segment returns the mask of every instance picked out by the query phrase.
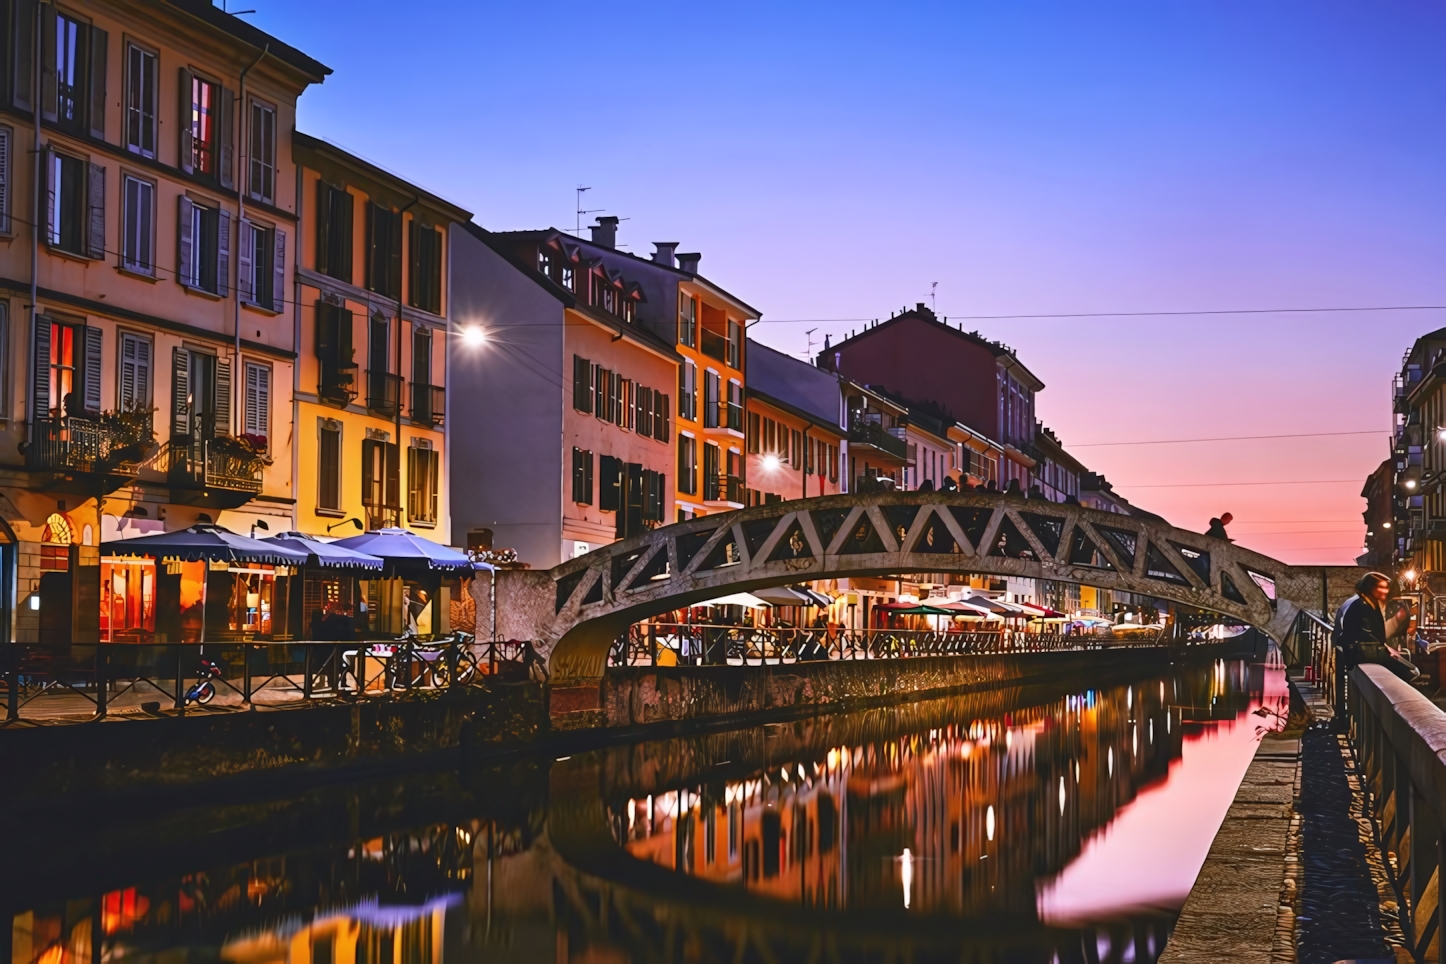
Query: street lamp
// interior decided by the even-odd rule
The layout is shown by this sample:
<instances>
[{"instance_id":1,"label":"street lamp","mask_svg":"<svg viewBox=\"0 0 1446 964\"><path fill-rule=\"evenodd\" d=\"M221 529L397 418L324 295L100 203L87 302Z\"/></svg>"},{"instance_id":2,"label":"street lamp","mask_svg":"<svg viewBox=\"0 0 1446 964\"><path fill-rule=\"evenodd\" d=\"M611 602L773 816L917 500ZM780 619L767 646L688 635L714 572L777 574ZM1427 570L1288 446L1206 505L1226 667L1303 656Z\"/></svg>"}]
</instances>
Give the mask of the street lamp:
<instances>
[{"instance_id":1,"label":"street lamp","mask_svg":"<svg viewBox=\"0 0 1446 964\"><path fill-rule=\"evenodd\" d=\"M767 454L762 460L762 467L765 471L770 472L776 471L780 467L781 463L779 457L775 454Z\"/></svg>"},{"instance_id":2,"label":"street lamp","mask_svg":"<svg viewBox=\"0 0 1446 964\"><path fill-rule=\"evenodd\" d=\"M470 325L463 328L461 334L464 345L470 348L478 348L486 344L487 338L486 330L481 325Z\"/></svg>"}]
</instances>

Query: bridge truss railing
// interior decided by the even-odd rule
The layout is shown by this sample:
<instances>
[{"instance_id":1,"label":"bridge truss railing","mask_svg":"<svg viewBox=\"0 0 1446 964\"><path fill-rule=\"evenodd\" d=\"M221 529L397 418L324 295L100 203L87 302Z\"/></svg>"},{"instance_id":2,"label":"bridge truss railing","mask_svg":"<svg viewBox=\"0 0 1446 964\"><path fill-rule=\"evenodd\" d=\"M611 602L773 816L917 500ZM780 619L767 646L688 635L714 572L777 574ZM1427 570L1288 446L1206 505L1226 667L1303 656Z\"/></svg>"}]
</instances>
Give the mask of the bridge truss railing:
<instances>
[{"instance_id":1,"label":"bridge truss railing","mask_svg":"<svg viewBox=\"0 0 1446 964\"><path fill-rule=\"evenodd\" d=\"M952 632L881 629L853 630L656 622L634 625L615 642L609 655L609 666L708 665L737 665L804 661L882 659L1087 650L1160 645L1162 637L1158 631L1120 638L1095 634L1034 633L1018 631Z\"/></svg>"},{"instance_id":2,"label":"bridge truss railing","mask_svg":"<svg viewBox=\"0 0 1446 964\"><path fill-rule=\"evenodd\" d=\"M1331 641L1332 626L1313 612L1301 610L1282 647L1282 655L1287 666L1293 670L1300 668L1319 689L1322 695L1332 706L1336 705L1337 693L1342 681L1338 679L1336 654Z\"/></svg>"}]
</instances>

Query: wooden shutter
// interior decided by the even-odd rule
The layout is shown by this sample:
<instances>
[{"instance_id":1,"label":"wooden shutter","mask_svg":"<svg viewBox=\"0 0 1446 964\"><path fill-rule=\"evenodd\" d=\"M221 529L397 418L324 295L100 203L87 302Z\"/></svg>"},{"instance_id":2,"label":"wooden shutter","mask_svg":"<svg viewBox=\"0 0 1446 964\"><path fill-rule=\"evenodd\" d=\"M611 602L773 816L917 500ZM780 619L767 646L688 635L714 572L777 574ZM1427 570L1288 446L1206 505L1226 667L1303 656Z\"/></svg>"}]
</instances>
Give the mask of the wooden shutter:
<instances>
[{"instance_id":1,"label":"wooden shutter","mask_svg":"<svg viewBox=\"0 0 1446 964\"><path fill-rule=\"evenodd\" d=\"M575 410L590 414L592 410L592 393L591 380L592 366L590 361L574 354L573 388L573 406Z\"/></svg>"},{"instance_id":2,"label":"wooden shutter","mask_svg":"<svg viewBox=\"0 0 1446 964\"><path fill-rule=\"evenodd\" d=\"M173 348L172 365L172 435L190 435L189 372L189 352L185 349L177 347Z\"/></svg>"},{"instance_id":3,"label":"wooden shutter","mask_svg":"<svg viewBox=\"0 0 1446 964\"><path fill-rule=\"evenodd\" d=\"M338 308L317 299L314 309L315 324L314 353L318 358L325 358L336 351L338 344Z\"/></svg>"},{"instance_id":4,"label":"wooden shutter","mask_svg":"<svg viewBox=\"0 0 1446 964\"><path fill-rule=\"evenodd\" d=\"M216 210L215 215L217 221L216 270L216 293L224 298L228 295L230 273L230 252L231 238L230 227L232 219L226 210Z\"/></svg>"},{"instance_id":5,"label":"wooden shutter","mask_svg":"<svg viewBox=\"0 0 1446 964\"><path fill-rule=\"evenodd\" d=\"M598 473L599 482L598 507L600 511L618 511L620 504L621 474L624 462L612 456L601 456L599 460Z\"/></svg>"},{"instance_id":6,"label":"wooden shutter","mask_svg":"<svg viewBox=\"0 0 1446 964\"><path fill-rule=\"evenodd\" d=\"M272 269L273 273L272 288L272 310L279 313L284 310L286 289L285 259L286 255L286 234L278 228L271 233L273 248Z\"/></svg>"},{"instance_id":7,"label":"wooden shutter","mask_svg":"<svg viewBox=\"0 0 1446 964\"><path fill-rule=\"evenodd\" d=\"M240 299L246 302L255 302L255 296L252 272L254 237L251 225L246 220L240 220L237 255L238 265L238 275L237 292Z\"/></svg>"},{"instance_id":8,"label":"wooden shutter","mask_svg":"<svg viewBox=\"0 0 1446 964\"><path fill-rule=\"evenodd\" d=\"M436 522L439 516L440 464L440 453L430 449L424 451L427 467L426 510L429 521Z\"/></svg>"},{"instance_id":9,"label":"wooden shutter","mask_svg":"<svg viewBox=\"0 0 1446 964\"><path fill-rule=\"evenodd\" d=\"M101 140L105 139L105 125L107 78L108 32L92 25L89 29L90 38L89 91L89 123L91 137Z\"/></svg>"},{"instance_id":10,"label":"wooden shutter","mask_svg":"<svg viewBox=\"0 0 1446 964\"><path fill-rule=\"evenodd\" d=\"M213 128L215 140L215 153L219 182L222 188L233 189L235 182L235 92L218 85L214 88L218 96L218 110Z\"/></svg>"},{"instance_id":11,"label":"wooden shutter","mask_svg":"<svg viewBox=\"0 0 1446 964\"><path fill-rule=\"evenodd\" d=\"M12 128L0 125L0 234L8 234L11 230L11 199L10 195L11 177L11 158Z\"/></svg>"},{"instance_id":12,"label":"wooden shutter","mask_svg":"<svg viewBox=\"0 0 1446 964\"><path fill-rule=\"evenodd\" d=\"M389 442L384 444L385 458L385 485L384 504L386 508L401 509L400 494L400 448L398 443Z\"/></svg>"},{"instance_id":13,"label":"wooden shutter","mask_svg":"<svg viewBox=\"0 0 1446 964\"><path fill-rule=\"evenodd\" d=\"M44 216L45 238L46 243L54 243L56 236L55 212L56 208L55 201L59 186L56 182L55 171L55 154L49 147L41 148L42 174L45 190L45 212Z\"/></svg>"},{"instance_id":14,"label":"wooden shutter","mask_svg":"<svg viewBox=\"0 0 1446 964\"><path fill-rule=\"evenodd\" d=\"M247 364L245 372L245 397L244 432L248 434L265 438L269 436L269 401L271 368L258 364Z\"/></svg>"},{"instance_id":15,"label":"wooden shutter","mask_svg":"<svg viewBox=\"0 0 1446 964\"><path fill-rule=\"evenodd\" d=\"M151 390L151 342L135 334L122 333L120 343L121 356L119 406L122 411L136 411L148 408Z\"/></svg>"},{"instance_id":16,"label":"wooden shutter","mask_svg":"<svg viewBox=\"0 0 1446 964\"><path fill-rule=\"evenodd\" d=\"M421 456L424 451L415 446L409 446L407 463L407 503L406 508L408 519L412 521L418 521L422 519L422 483Z\"/></svg>"},{"instance_id":17,"label":"wooden shutter","mask_svg":"<svg viewBox=\"0 0 1446 964\"><path fill-rule=\"evenodd\" d=\"M231 420L233 391L232 378L232 361L218 357L215 362L215 381L213 402L215 417L215 424L213 430L217 435L229 435L231 431Z\"/></svg>"},{"instance_id":18,"label":"wooden shutter","mask_svg":"<svg viewBox=\"0 0 1446 964\"><path fill-rule=\"evenodd\" d=\"M180 144L179 153L180 169L187 174L194 174L194 141L192 127L192 121L195 108L193 90L193 74L189 69L182 67L180 71L179 105L180 109L179 116Z\"/></svg>"},{"instance_id":19,"label":"wooden shutter","mask_svg":"<svg viewBox=\"0 0 1446 964\"><path fill-rule=\"evenodd\" d=\"M317 186L315 225L316 245L315 257L317 270L325 274L331 274L331 267L328 256L329 252L331 227L331 197L329 185L318 179Z\"/></svg>"},{"instance_id":20,"label":"wooden shutter","mask_svg":"<svg viewBox=\"0 0 1446 964\"><path fill-rule=\"evenodd\" d=\"M82 329L84 336L84 349L82 373L82 404L85 413L98 415L101 409L101 373L103 342L103 334L100 328L88 326Z\"/></svg>"},{"instance_id":21,"label":"wooden shutter","mask_svg":"<svg viewBox=\"0 0 1446 964\"><path fill-rule=\"evenodd\" d=\"M339 237L334 239L338 257L337 271L334 276L349 283L353 281L353 229L354 197L344 188L338 188L335 202L338 216L336 227Z\"/></svg>"},{"instance_id":22,"label":"wooden shutter","mask_svg":"<svg viewBox=\"0 0 1446 964\"><path fill-rule=\"evenodd\" d=\"M90 258L100 260L105 259L106 168L95 164L88 164L87 225L87 253Z\"/></svg>"},{"instance_id":23,"label":"wooden shutter","mask_svg":"<svg viewBox=\"0 0 1446 964\"><path fill-rule=\"evenodd\" d=\"M12 9L14 14L13 24L14 32L10 38L12 58L13 74L10 79L13 84L12 105L29 115L33 110L31 96L33 73L34 24L37 13L37 0L14 0Z\"/></svg>"},{"instance_id":24,"label":"wooden shutter","mask_svg":"<svg viewBox=\"0 0 1446 964\"><path fill-rule=\"evenodd\" d=\"M196 276L195 267L195 249L193 233L193 203L183 194L179 199L179 217L177 241L178 261L178 280L184 285L191 286Z\"/></svg>"},{"instance_id":25,"label":"wooden shutter","mask_svg":"<svg viewBox=\"0 0 1446 964\"><path fill-rule=\"evenodd\" d=\"M53 123L57 121L56 107L57 103L56 71L57 63L56 36L56 14L54 6L48 2L39 4L41 64L41 99L40 110L43 120Z\"/></svg>"},{"instance_id":26,"label":"wooden shutter","mask_svg":"<svg viewBox=\"0 0 1446 964\"><path fill-rule=\"evenodd\" d=\"M668 442L671 438L671 432L669 407L669 396L661 392L656 392L654 398L655 403L654 426L654 438L663 442Z\"/></svg>"},{"instance_id":27,"label":"wooden shutter","mask_svg":"<svg viewBox=\"0 0 1446 964\"><path fill-rule=\"evenodd\" d=\"M607 388L610 383L610 371L597 364L594 368L593 388L594 392L594 414L599 418L605 419L607 414Z\"/></svg>"},{"instance_id":28,"label":"wooden shutter","mask_svg":"<svg viewBox=\"0 0 1446 964\"><path fill-rule=\"evenodd\" d=\"M47 417L49 413L51 346L51 319L42 315L36 315L33 330L34 344L34 363L31 410L31 420Z\"/></svg>"}]
</instances>

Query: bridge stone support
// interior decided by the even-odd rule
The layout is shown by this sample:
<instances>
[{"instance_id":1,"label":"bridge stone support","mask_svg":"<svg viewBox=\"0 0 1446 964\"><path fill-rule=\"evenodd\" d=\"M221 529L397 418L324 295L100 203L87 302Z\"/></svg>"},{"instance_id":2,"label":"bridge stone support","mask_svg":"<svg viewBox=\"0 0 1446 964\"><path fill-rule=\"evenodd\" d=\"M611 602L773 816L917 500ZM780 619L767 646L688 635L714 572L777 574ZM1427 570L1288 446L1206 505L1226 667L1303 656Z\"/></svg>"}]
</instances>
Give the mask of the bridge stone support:
<instances>
[{"instance_id":1,"label":"bridge stone support","mask_svg":"<svg viewBox=\"0 0 1446 964\"><path fill-rule=\"evenodd\" d=\"M498 636L532 640L547 660L555 685L594 684L602 678L610 644L635 621L727 594L811 580L924 573L980 574L1063 581L1159 598L1239 619L1283 643L1302 609L1328 613L1346 597L1363 570L1356 567L1294 567L1238 545L1153 520L994 493L908 492L835 496L776 503L666 526L570 560L548 571L505 571L498 574ZM489 625L485 581L478 580L478 627Z\"/></svg>"}]
</instances>

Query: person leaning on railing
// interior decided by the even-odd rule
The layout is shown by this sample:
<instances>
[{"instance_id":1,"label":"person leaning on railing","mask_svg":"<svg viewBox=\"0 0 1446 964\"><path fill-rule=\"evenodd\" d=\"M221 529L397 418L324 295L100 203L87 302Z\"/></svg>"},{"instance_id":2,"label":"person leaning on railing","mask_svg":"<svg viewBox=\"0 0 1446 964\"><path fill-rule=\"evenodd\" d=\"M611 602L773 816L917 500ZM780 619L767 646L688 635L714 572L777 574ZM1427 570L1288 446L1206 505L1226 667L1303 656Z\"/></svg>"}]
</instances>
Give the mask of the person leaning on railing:
<instances>
[{"instance_id":1,"label":"person leaning on railing","mask_svg":"<svg viewBox=\"0 0 1446 964\"><path fill-rule=\"evenodd\" d=\"M1412 614L1413 602L1409 600L1390 601L1390 578L1378 572L1369 572L1356 583L1356 594L1345 601L1336 613L1331 641L1337 653L1336 720L1345 721L1345 682L1351 669L1366 662L1384 666L1404 681L1411 682L1421 673L1409 660L1405 646L1393 646L1389 640L1402 636Z\"/></svg>"}]
</instances>

